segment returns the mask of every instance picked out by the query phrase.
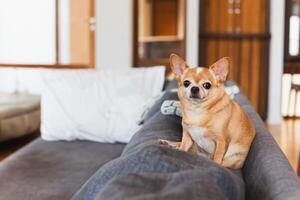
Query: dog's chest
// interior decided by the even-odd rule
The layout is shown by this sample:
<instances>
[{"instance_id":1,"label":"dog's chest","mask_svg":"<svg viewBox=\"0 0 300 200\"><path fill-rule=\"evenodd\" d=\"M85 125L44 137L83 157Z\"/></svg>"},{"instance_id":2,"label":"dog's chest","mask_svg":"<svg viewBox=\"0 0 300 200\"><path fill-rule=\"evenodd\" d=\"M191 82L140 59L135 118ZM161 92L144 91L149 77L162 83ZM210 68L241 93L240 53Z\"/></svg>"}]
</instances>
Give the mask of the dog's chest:
<instances>
[{"instance_id":1,"label":"dog's chest","mask_svg":"<svg viewBox=\"0 0 300 200\"><path fill-rule=\"evenodd\" d=\"M210 138L206 136L205 135L205 131L206 133L207 129L202 127L189 127L188 130L189 133L192 138L197 145L208 153L211 154L213 154L215 150L215 142Z\"/></svg>"},{"instance_id":2,"label":"dog's chest","mask_svg":"<svg viewBox=\"0 0 300 200\"><path fill-rule=\"evenodd\" d=\"M186 113L190 123L189 122L188 131L192 138L196 143L199 147L205 151L210 154L213 154L215 150L215 142L210 138L204 135L207 130L206 128L194 125L191 124L194 122L198 123L201 119L201 115L199 112L193 111L188 111Z\"/></svg>"}]
</instances>

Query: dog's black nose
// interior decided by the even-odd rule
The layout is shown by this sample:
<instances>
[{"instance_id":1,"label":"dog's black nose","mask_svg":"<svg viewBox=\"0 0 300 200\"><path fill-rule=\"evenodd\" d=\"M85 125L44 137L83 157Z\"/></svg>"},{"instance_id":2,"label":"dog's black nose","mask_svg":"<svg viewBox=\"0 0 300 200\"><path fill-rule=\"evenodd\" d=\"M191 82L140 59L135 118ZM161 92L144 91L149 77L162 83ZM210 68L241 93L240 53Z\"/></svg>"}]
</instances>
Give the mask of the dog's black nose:
<instances>
[{"instance_id":1,"label":"dog's black nose","mask_svg":"<svg viewBox=\"0 0 300 200\"><path fill-rule=\"evenodd\" d=\"M199 92L199 87L195 87L194 85L191 89L191 93L194 94L198 94Z\"/></svg>"}]
</instances>

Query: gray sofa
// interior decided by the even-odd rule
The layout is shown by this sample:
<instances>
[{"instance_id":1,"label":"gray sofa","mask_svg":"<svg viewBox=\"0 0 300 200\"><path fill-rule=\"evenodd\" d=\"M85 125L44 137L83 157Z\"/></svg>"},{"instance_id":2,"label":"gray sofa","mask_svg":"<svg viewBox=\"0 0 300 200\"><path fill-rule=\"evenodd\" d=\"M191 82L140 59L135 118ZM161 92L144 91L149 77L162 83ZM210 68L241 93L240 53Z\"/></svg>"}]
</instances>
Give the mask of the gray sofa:
<instances>
[{"instance_id":1,"label":"gray sofa","mask_svg":"<svg viewBox=\"0 0 300 200\"><path fill-rule=\"evenodd\" d=\"M276 143L265 127L263 122L253 109L243 94L236 95L235 100L247 111L255 125L257 134L250 151L243 170L229 170L220 166L201 156L196 157L170 148L159 146L158 139L180 139L181 133L180 118L176 116L165 116L161 114L159 109L162 102L167 99L177 99L176 94L168 91L152 108L145 119L143 127L133 138L125 148L125 144L105 144L81 141L73 142L46 142L39 138L34 141L0 163L0 199L90 199L193 199L197 197L200 199L300 199L300 181ZM166 89L173 88L169 84Z\"/></svg>"}]
</instances>

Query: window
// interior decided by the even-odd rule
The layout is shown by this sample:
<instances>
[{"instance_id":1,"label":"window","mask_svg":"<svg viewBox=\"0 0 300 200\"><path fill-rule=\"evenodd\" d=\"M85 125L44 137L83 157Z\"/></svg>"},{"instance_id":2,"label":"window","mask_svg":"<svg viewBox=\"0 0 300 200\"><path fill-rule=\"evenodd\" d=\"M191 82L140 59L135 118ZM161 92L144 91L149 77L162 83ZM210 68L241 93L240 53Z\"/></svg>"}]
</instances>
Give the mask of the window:
<instances>
[{"instance_id":1,"label":"window","mask_svg":"<svg viewBox=\"0 0 300 200\"><path fill-rule=\"evenodd\" d=\"M94 33L95 29L94 4L93 0L36 0L0 0L0 66L46 67L94 67Z\"/></svg>"},{"instance_id":2,"label":"window","mask_svg":"<svg viewBox=\"0 0 300 200\"><path fill-rule=\"evenodd\" d=\"M290 62L300 62L300 53L299 48L300 42L299 38L300 34L300 0L286 0L286 6L285 33L285 61Z\"/></svg>"}]
</instances>

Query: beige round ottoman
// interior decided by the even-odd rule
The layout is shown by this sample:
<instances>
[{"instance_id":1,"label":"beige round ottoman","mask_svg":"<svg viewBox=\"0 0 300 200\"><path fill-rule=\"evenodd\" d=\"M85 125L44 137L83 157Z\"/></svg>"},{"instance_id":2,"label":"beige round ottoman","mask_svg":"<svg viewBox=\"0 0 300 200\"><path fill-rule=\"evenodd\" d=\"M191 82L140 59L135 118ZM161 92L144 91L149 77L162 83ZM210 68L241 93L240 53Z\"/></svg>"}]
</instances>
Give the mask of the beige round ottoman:
<instances>
[{"instance_id":1,"label":"beige round ottoman","mask_svg":"<svg viewBox=\"0 0 300 200\"><path fill-rule=\"evenodd\" d=\"M21 93L10 94L6 93L0 93L0 142L19 137L32 133L38 130L40 126L40 97L36 95L33 95Z\"/></svg>"}]
</instances>

